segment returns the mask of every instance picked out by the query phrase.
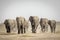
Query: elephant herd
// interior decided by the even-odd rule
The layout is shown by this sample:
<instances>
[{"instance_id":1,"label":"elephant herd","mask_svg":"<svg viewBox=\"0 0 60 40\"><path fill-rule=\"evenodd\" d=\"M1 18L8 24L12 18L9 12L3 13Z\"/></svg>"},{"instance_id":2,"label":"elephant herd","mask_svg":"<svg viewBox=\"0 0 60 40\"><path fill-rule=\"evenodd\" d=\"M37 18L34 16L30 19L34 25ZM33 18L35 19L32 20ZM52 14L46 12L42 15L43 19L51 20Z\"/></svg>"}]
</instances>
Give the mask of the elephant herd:
<instances>
[{"instance_id":1,"label":"elephant herd","mask_svg":"<svg viewBox=\"0 0 60 40\"><path fill-rule=\"evenodd\" d=\"M51 33L55 33L56 25L56 21L54 20L49 20L46 18L40 18L40 20L38 16L30 16L29 19L29 21L27 20L23 17L16 17L16 20L12 19L6 19L4 22L7 34L8 33L10 33L11 32L13 28L17 27L18 31L18 34L22 33L20 34L26 33L27 28L28 30L29 24L28 22L30 21L32 30L32 33L36 33L36 30L39 25L41 26L41 31L43 32L48 31L48 28L50 25ZM48 25L49 25L49 26L48 27Z\"/></svg>"}]
</instances>

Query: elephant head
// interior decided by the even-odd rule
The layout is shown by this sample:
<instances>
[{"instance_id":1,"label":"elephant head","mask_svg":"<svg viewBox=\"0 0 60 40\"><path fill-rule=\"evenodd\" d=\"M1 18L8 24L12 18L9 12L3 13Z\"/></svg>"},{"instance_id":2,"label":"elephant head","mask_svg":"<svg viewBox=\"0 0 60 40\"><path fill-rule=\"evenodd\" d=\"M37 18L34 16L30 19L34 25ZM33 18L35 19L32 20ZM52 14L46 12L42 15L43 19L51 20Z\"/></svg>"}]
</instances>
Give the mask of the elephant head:
<instances>
[{"instance_id":1,"label":"elephant head","mask_svg":"<svg viewBox=\"0 0 60 40\"><path fill-rule=\"evenodd\" d=\"M54 20L49 20L48 24L50 25L51 32L54 32L55 34L56 25L56 21Z\"/></svg>"},{"instance_id":2,"label":"elephant head","mask_svg":"<svg viewBox=\"0 0 60 40\"><path fill-rule=\"evenodd\" d=\"M46 18L42 18L40 19L41 31L43 32L48 31L48 19Z\"/></svg>"},{"instance_id":3,"label":"elephant head","mask_svg":"<svg viewBox=\"0 0 60 40\"><path fill-rule=\"evenodd\" d=\"M31 23L32 29L32 33L36 33L36 30L39 24L39 18L36 16L30 16L29 19Z\"/></svg>"},{"instance_id":4,"label":"elephant head","mask_svg":"<svg viewBox=\"0 0 60 40\"><path fill-rule=\"evenodd\" d=\"M4 22L7 33L10 33L16 26L17 28L17 24L15 20L13 19L6 19Z\"/></svg>"},{"instance_id":5,"label":"elephant head","mask_svg":"<svg viewBox=\"0 0 60 40\"><path fill-rule=\"evenodd\" d=\"M26 28L28 27L28 23L24 17L17 17L16 20L17 22L18 34L22 33L26 33Z\"/></svg>"}]
</instances>

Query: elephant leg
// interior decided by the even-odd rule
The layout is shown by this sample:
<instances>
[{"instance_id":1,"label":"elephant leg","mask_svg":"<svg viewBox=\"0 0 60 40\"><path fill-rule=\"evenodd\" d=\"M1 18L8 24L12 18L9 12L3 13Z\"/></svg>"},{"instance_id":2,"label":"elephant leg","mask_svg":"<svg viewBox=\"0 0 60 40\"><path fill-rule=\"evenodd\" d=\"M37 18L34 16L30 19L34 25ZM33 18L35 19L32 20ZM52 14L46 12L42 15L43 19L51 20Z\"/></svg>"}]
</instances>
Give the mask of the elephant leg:
<instances>
[{"instance_id":1,"label":"elephant leg","mask_svg":"<svg viewBox=\"0 0 60 40\"><path fill-rule=\"evenodd\" d=\"M41 30L43 33L44 29L44 28L45 27L41 26Z\"/></svg>"},{"instance_id":2,"label":"elephant leg","mask_svg":"<svg viewBox=\"0 0 60 40\"><path fill-rule=\"evenodd\" d=\"M20 34L20 25L18 28L18 34Z\"/></svg>"},{"instance_id":3,"label":"elephant leg","mask_svg":"<svg viewBox=\"0 0 60 40\"><path fill-rule=\"evenodd\" d=\"M48 31L48 27L46 25L45 30Z\"/></svg>"},{"instance_id":4,"label":"elephant leg","mask_svg":"<svg viewBox=\"0 0 60 40\"><path fill-rule=\"evenodd\" d=\"M45 32L45 26L43 26L42 31L43 32Z\"/></svg>"},{"instance_id":5,"label":"elephant leg","mask_svg":"<svg viewBox=\"0 0 60 40\"><path fill-rule=\"evenodd\" d=\"M53 31L53 27L49 27L51 28L51 34Z\"/></svg>"},{"instance_id":6,"label":"elephant leg","mask_svg":"<svg viewBox=\"0 0 60 40\"><path fill-rule=\"evenodd\" d=\"M38 26L39 25L35 26L35 32L36 34L36 30Z\"/></svg>"},{"instance_id":7,"label":"elephant leg","mask_svg":"<svg viewBox=\"0 0 60 40\"><path fill-rule=\"evenodd\" d=\"M18 29L18 34L20 34L20 29Z\"/></svg>"},{"instance_id":8,"label":"elephant leg","mask_svg":"<svg viewBox=\"0 0 60 40\"><path fill-rule=\"evenodd\" d=\"M41 26L41 30L43 33L43 26Z\"/></svg>"},{"instance_id":9,"label":"elephant leg","mask_svg":"<svg viewBox=\"0 0 60 40\"><path fill-rule=\"evenodd\" d=\"M26 33L26 29L24 27L24 33Z\"/></svg>"},{"instance_id":10,"label":"elephant leg","mask_svg":"<svg viewBox=\"0 0 60 40\"><path fill-rule=\"evenodd\" d=\"M54 26L54 34L55 32L56 26L55 28Z\"/></svg>"},{"instance_id":11,"label":"elephant leg","mask_svg":"<svg viewBox=\"0 0 60 40\"><path fill-rule=\"evenodd\" d=\"M36 29L34 29L34 33L36 33Z\"/></svg>"},{"instance_id":12,"label":"elephant leg","mask_svg":"<svg viewBox=\"0 0 60 40\"><path fill-rule=\"evenodd\" d=\"M6 26L7 32L8 33L10 33L11 32L10 27L11 26Z\"/></svg>"},{"instance_id":13,"label":"elephant leg","mask_svg":"<svg viewBox=\"0 0 60 40\"><path fill-rule=\"evenodd\" d=\"M23 26L21 24L21 32L23 35Z\"/></svg>"},{"instance_id":14,"label":"elephant leg","mask_svg":"<svg viewBox=\"0 0 60 40\"><path fill-rule=\"evenodd\" d=\"M43 29L41 28L42 33L43 31Z\"/></svg>"},{"instance_id":15,"label":"elephant leg","mask_svg":"<svg viewBox=\"0 0 60 40\"><path fill-rule=\"evenodd\" d=\"M32 33L36 33L35 27L36 26L32 25Z\"/></svg>"},{"instance_id":16,"label":"elephant leg","mask_svg":"<svg viewBox=\"0 0 60 40\"><path fill-rule=\"evenodd\" d=\"M32 26L32 34L33 32L33 24Z\"/></svg>"}]
</instances>

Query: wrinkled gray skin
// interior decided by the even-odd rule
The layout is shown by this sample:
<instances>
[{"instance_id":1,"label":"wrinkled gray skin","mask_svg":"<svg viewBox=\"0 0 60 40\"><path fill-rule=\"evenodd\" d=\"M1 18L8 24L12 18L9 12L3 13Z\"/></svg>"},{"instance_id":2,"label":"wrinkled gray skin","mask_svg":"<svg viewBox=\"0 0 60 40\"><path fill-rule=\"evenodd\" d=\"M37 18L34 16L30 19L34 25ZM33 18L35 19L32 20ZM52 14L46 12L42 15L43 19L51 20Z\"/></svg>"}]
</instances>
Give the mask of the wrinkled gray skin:
<instances>
[{"instance_id":1,"label":"wrinkled gray skin","mask_svg":"<svg viewBox=\"0 0 60 40\"><path fill-rule=\"evenodd\" d=\"M54 20L49 20L48 24L49 24L51 29L51 33L54 32L55 34L56 25L56 21Z\"/></svg>"},{"instance_id":2,"label":"wrinkled gray skin","mask_svg":"<svg viewBox=\"0 0 60 40\"><path fill-rule=\"evenodd\" d=\"M29 19L31 23L32 29L32 33L36 33L36 30L39 24L39 18L36 16L30 16Z\"/></svg>"},{"instance_id":3,"label":"wrinkled gray skin","mask_svg":"<svg viewBox=\"0 0 60 40\"><path fill-rule=\"evenodd\" d=\"M24 17L17 17L16 20L17 22L18 34L23 33L21 34L26 33L26 29L28 28L28 23L25 19Z\"/></svg>"},{"instance_id":4,"label":"wrinkled gray skin","mask_svg":"<svg viewBox=\"0 0 60 40\"><path fill-rule=\"evenodd\" d=\"M16 27L17 27L17 22L13 19L6 19L4 22L6 30L7 33L11 33L12 30Z\"/></svg>"},{"instance_id":5,"label":"wrinkled gray skin","mask_svg":"<svg viewBox=\"0 0 60 40\"><path fill-rule=\"evenodd\" d=\"M48 31L48 19L46 18L42 18L40 19L41 31L43 32Z\"/></svg>"}]
</instances>

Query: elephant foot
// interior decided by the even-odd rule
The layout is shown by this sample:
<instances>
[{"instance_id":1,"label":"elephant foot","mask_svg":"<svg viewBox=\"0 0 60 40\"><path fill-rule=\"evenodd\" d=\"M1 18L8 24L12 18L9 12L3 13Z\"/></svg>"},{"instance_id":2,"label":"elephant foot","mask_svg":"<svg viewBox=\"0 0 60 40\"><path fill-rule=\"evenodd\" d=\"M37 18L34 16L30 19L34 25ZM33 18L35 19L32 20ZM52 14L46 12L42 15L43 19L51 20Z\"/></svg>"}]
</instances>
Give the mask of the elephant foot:
<instances>
[{"instance_id":1,"label":"elephant foot","mask_svg":"<svg viewBox=\"0 0 60 40\"><path fill-rule=\"evenodd\" d=\"M20 32L17 33L20 34Z\"/></svg>"},{"instance_id":2,"label":"elephant foot","mask_svg":"<svg viewBox=\"0 0 60 40\"><path fill-rule=\"evenodd\" d=\"M55 33L54 31L53 33Z\"/></svg>"},{"instance_id":3,"label":"elephant foot","mask_svg":"<svg viewBox=\"0 0 60 40\"><path fill-rule=\"evenodd\" d=\"M7 33L10 33L11 31L10 26L7 26Z\"/></svg>"},{"instance_id":4,"label":"elephant foot","mask_svg":"<svg viewBox=\"0 0 60 40\"><path fill-rule=\"evenodd\" d=\"M23 32L20 33L23 34Z\"/></svg>"},{"instance_id":5,"label":"elephant foot","mask_svg":"<svg viewBox=\"0 0 60 40\"><path fill-rule=\"evenodd\" d=\"M48 32L48 28L44 30L46 31L47 32Z\"/></svg>"},{"instance_id":6,"label":"elephant foot","mask_svg":"<svg viewBox=\"0 0 60 40\"><path fill-rule=\"evenodd\" d=\"M45 32L45 29L42 29L42 32Z\"/></svg>"},{"instance_id":7,"label":"elephant foot","mask_svg":"<svg viewBox=\"0 0 60 40\"><path fill-rule=\"evenodd\" d=\"M32 31L32 33L36 33L36 31Z\"/></svg>"},{"instance_id":8,"label":"elephant foot","mask_svg":"<svg viewBox=\"0 0 60 40\"><path fill-rule=\"evenodd\" d=\"M11 32L10 29L7 29L7 33L10 33Z\"/></svg>"},{"instance_id":9,"label":"elephant foot","mask_svg":"<svg viewBox=\"0 0 60 40\"><path fill-rule=\"evenodd\" d=\"M51 31L51 33L55 33L55 31Z\"/></svg>"},{"instance_id":10,"label":"elephant foot","mask_svg":"<svg viewBox=\"0 0 60 40\"><path fill-rule=\"evenodd\" d=\"M21 34L23 34L23 28L21 31Z\"/></svg>"},{"instance_id":11,"label":"elephant foot","mask_svg":"<svg viewBox=\"0 0 60 40\"><path fill-rule=\"evenodd\" d=\"M26 33L26 29L24 27L24 33Z\"/></svg>"},{"instance_id":12,"label":"elephant foot","mask_svg":"<svg viewBox=\"0 0 60 40\"><path fill-rule=\"evenodd\" d=\"M53 31L50 32L53 33Z\"/></svg>"},{"instance_id":13,"label":"elephant foot","mask_svg":"<svg viewBox=\"0 0 60 40\"><path fill-rule=\"evenodd\" d=\"M18 34L20 34L20 30L18 30Z\"/></svg>"},{"instance_id":14,"label":"elephant foot","mask_svg":"<svg viewBox=\"0 0 60 40\"><path fill-rule=\"evenodd\" d=\"M25 30L24 33L26 33Z\"/></svg>"},{"instance_id":15,"label":"elephant foot","mask_svg":"<svg viewBox=\"0 0 60 40\"><path fill-rule=\"evenodd\" d=\"M43 30L42 32L44 32Z\"/></svg>"},{"instance_id":16,"label":"elephant foot","mask_svg":"<svg viewBox=\"0 0 60 40\"><path fill-rule=\"evenodd\" d=\"M7 33L10 33L10 31L7 31Z\"/></svg>"},{"instance_id":17,"label":"elephant foot","mask_svg":"<svg viewBox=\"0 0 60 40\"><path fill-rule=\"evenodd\" d=\"M36 30L32 30L32 33L36 33Z\"/></svg>"}]
</instances>

